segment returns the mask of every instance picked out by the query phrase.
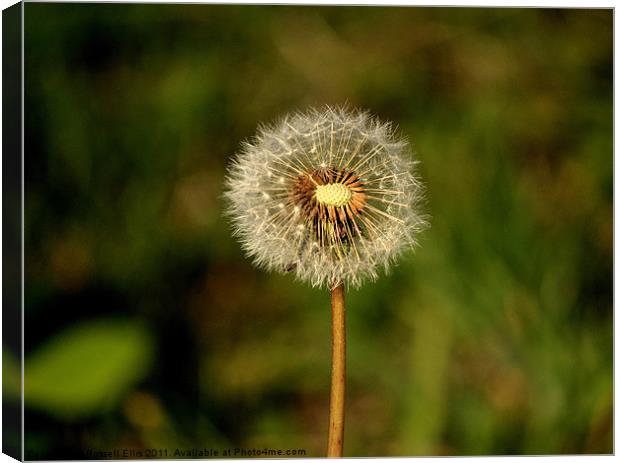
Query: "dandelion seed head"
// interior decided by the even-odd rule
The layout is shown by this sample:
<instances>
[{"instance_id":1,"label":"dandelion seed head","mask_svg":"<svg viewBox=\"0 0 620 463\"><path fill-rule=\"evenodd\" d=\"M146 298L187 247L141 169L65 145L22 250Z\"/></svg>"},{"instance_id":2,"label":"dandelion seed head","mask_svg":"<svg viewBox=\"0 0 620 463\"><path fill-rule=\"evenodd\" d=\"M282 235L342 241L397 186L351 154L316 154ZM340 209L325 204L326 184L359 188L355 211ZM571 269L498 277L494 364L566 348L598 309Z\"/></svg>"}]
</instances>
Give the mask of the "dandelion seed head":
<instances>
[{"instance_id":1,"label":"dandelion seed head","mask_svg":"<svg viewBox=\"0 0 620 463\"><path fill-rule=\"evenodd\" d=\"M227 213L232 220L234 232L246 253L262 268L281 272L294 271L296 277L315 286L333 287L341 282L358 287L365 281L377 279L380 269L387 271L401 253L417 244L417 236L427 225L420 211L423 188L415 173L415 164L407 142L396 135L391 125L381 122L366 112L327 107L286 116L274 125L259 127L256 137L250 143L244 143L232 162L226 180Z\"/></svg>"}]
</instances>

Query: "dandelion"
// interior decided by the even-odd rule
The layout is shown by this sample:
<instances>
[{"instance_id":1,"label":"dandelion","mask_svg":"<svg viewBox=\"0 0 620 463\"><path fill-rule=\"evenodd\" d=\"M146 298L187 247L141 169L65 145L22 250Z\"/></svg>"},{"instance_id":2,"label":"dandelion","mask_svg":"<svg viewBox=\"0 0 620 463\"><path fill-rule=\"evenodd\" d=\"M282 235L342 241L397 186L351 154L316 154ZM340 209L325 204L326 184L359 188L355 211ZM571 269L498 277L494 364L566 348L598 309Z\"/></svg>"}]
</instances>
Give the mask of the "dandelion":
<instances>
[{"instance_id":1,"label":"dandelion","mask_svg":"<svg viewBox=\"0 0 620 463\"><path fill-rule=\"evenodd\" d=\"M365 112L327 107L321 110L312 110L287 116L274 125L260 127L256 138L243 146L231 165L226 182L227 213L232 220L235 234L246 252L258 267L282 273L293 272L298 279L317 287L326 287L332 291L332 386L328 456L341 456L342 446L344 391L344 285L359 287L364 281L377 279L381 268L386 272L403 251L416 245L416 238L426 224L419 210L423 188L414 173L415 165L406 141L398 137L390 123L382 123Z\"/></svg>"}]
</instances>

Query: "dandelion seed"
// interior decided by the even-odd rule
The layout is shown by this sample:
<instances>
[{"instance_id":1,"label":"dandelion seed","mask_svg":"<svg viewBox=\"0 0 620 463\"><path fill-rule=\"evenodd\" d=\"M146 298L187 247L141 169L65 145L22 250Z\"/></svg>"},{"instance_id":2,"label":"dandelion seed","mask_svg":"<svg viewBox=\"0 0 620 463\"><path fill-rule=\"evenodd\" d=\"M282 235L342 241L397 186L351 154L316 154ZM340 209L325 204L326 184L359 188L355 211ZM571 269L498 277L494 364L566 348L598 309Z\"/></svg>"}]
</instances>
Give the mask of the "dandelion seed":
<instances>
[{"instance_id":1,"label":"dandelion seed","mask_svg":"<svg viewBox=\"0 0 620 463\"><path fill-rule=\"evenodd\" d=\"M227 177L225 194L228 200L228 213L244 249L258 266L283 273L293 265L296 277L313 285L333 288L341 282L354 286L377 278L379 268L387 269L404 250L415 245L417 235L426 225L419 211L423 188L414 173L415 163L406 142L396 136L390 124L381 123L367 113L329 107L286 116L276 125L261 127L254 141L245 144L234 160Z\"/></svg>"}]
</instances>

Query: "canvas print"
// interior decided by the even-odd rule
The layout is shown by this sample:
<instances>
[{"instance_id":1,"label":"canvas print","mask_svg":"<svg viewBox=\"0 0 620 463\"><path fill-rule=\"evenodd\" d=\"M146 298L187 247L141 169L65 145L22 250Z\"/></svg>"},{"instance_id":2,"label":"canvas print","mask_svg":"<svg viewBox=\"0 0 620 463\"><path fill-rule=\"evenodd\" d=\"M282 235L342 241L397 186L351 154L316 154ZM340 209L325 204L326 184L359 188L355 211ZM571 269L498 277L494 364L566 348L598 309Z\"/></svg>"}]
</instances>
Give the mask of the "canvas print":
<instances>
[{"instance_id":1,"label":"canvas print","mask_svg":"<svg viewBox=\"0 0 620 463\"><path fill-rule=\"evenodd\" d=\"M23 360L19 346L19 327L3 338L3 416L23 416L24 434L4 432L4 446L23 447L25 460L183 459L611 454L613 417L613 11L609 9L492 8L271 5L25 3L23 7L24 73Z\"/></svg>"}]
</instances>

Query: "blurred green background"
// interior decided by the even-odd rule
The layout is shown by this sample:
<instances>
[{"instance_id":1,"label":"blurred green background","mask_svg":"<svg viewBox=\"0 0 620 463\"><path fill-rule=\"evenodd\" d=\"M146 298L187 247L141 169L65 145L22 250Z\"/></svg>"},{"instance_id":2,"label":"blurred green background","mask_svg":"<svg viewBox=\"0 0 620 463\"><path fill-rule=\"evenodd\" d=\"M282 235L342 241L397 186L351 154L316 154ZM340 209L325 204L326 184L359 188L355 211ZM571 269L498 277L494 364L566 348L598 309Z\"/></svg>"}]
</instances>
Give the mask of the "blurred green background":
<instances>
[{"instance_id":1,"label":"blurred green background","mask_svg":"<svg viewBox=\"0 0 620 463\"><path fill-rule=\"evenodd\" d=\"M612 10L594 10L68 4L25 4L26 145L26 367L26 458L85 458L85 449L240 448L306 449L306 456L323 456L326 442L330 359L329 295L282 276L259 272L245 259L222 215L222 182L228 160L257 127L295 109L347 102L396 123L413 144L428 191L427 211L433 218L417 252L408 254L391 274L348 294L348 393L345 456L607 453L612 452Z\"/></svg>"}]
</instances>

